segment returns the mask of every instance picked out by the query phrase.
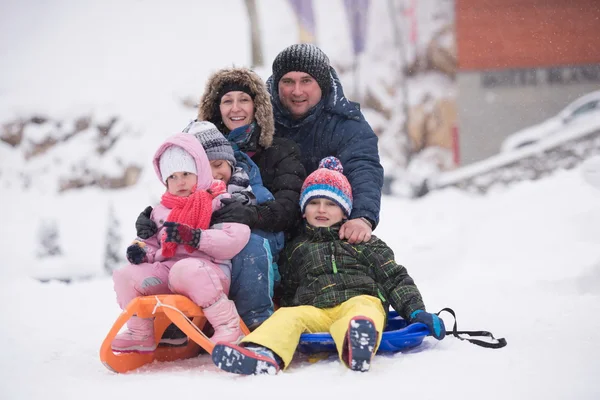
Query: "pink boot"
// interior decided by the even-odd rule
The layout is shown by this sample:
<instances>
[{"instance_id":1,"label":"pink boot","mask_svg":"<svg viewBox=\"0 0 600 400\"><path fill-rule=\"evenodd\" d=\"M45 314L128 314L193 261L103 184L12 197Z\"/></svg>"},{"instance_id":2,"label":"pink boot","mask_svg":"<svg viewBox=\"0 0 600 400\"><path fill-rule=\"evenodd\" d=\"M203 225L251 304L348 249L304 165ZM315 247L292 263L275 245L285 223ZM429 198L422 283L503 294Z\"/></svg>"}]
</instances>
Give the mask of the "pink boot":
<instances>
[{"instance_id":1,"label":"pink boot","mask_svg":"<svg viewBox=\"0 0 600 400\"><path fill-rule=\"evenodd\" d=\"M219 342L238 343L244 336L240 326L240 318L233 302L223 295L216 300L217 301L210 306L203 309L204 314L213 327L215 331L211 339L215 343Z\"/></svg>"},{"instance_id":2,"label":"pink boot","mask_svg":"<svg viewBox=\"0 0 600 400\"><path fill-rule=\"evenodd\" d=\"M152 352L157 348L154 337L154 326L152 318L141 318L134 316L129 319L127 323L128 330L118 334L112 342L111 345L112 350L118 352L132 352L145 353Z\"/></svg>"}]
</instances>

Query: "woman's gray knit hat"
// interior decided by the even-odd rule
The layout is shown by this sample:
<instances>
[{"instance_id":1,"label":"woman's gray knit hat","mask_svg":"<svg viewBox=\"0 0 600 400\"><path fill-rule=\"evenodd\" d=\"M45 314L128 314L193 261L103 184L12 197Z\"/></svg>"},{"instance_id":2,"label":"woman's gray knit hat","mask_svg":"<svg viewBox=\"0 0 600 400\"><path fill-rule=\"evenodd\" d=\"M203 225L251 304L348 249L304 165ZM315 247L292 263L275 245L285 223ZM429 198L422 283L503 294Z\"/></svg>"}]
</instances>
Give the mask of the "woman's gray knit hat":
<instances>
[{"instance_id":1,"label":"woman's gray knit hat","mask_svg":"<svg viewBox=\"0 0 600 400\"><path fill-rule=\"evenodd\" d=\"M330 62L326 54L316 46L312 44L303 43L301 44L295 44L288 47L281 51L276 57L273 63L272 68L273 76L275 87L278 87L279 82L282 77L289 72L294 71L305 72L312 76L318 83L324 96L328 93L331 86L330 67Z\"/></svg>"},{"instance_id":2,"label":"woman's gray knit hat","mask_svg":"<svg viewBox=\"0 0 600 400\"><path fill-rule=\"evenodd\" d=\"M184 130L183 132L193 134L200 141L205 151L209 161L218 160L227 160L233 168L236 164L236 162L233 149L230 143L221 132L217 129L215 125L207 121L192 121Z\"/></svg>"}]
</instances>

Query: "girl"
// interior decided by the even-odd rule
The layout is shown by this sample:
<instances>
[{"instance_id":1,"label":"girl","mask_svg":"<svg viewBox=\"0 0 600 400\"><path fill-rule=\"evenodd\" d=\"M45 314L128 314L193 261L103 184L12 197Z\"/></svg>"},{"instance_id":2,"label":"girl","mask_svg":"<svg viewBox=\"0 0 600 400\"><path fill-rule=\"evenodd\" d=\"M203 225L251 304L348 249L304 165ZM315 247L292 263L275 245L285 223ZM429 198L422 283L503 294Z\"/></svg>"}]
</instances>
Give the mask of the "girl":
<instances>
[{"instance_id":1,"label":"girl","mask_svg":"<svg viewBox=\"0 0 600 400\"><path fill-rule=\"evenodd\" d=\"M154 154L153 164L157 175L166 188L159 205L155 206L149 218L157 225L157 232L149 238L136 240L127 248L127 259L132 263L113 273L114 286L119 306L124 309L132 299L138 296L175 293L185 295L202 308L207 319L214 328L215 332L211 339L216 342L220 340L235 342L243 337L237 311L233 302L227 298L231 281L231 259L248 243L250 230L247 226L235 223L225 223L209 228L212 211L219 208L221 198L228 197L222 181L213 181L210 165L204 150L198 140L191 135L181 133L167 139ZM156 350L156 341L154 337L153 320L134 316L127 323L127 330L117 335L112 344L112 350L122 352L150 352Z\"/></svg>"}]
</instances>

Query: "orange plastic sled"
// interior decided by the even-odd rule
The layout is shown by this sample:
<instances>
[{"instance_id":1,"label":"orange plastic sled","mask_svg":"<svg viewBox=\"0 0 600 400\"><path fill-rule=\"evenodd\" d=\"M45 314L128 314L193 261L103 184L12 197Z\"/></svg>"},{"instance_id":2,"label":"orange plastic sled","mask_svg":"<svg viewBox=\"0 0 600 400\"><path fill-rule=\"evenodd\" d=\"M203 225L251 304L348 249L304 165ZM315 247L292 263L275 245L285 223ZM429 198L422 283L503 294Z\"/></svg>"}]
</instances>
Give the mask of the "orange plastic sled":
<instances>
[{"instance_id":1,"label":"orange plastic sled","mask_svg":"<svg viewBox=\"0 0 600 400\"><path fill-rule=\"evenodd\" d=\"M188 317L196 327L202 330L207 321L201 308L186 297L181 295L158 295L140 297L133 299L118 317L102 344L100 351L100 358L103 364L111 371L121 373L131 371L154 361L171 361L193 357L199 355L200 347L212 354L214 343L201 334L184 316ZM143 318L155 318L154 322L155 338L157 345L166 328L172 323L176 324L190 339L185 347L158 347L153 353L116 353L112 351L111 344L114 338L133 314ZM245 335L249 334L249 330L241 319L240 321L241 327Z\"/></svg>"}]
</instances>

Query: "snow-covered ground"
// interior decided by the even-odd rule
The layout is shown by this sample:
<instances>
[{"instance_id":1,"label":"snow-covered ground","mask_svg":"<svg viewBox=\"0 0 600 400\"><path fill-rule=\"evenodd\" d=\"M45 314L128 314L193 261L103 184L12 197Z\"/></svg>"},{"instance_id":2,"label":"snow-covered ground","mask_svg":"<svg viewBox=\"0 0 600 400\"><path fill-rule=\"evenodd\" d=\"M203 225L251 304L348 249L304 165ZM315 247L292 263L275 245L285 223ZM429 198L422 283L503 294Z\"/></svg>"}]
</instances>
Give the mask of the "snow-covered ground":
<instances>
[{"instance_id":1,"label":"snow-covered ground","mask_svg":"<svg viewBox=\"0 0 600 400\"><path fill-rule=\"evenodd\" d=\"M148 167L136 186L111 192L90 188L58 196L36 187L24 192L15 187L0 187L0 208L4 210L0 234L0 342L4 349L0 358L0 399L183 399L191 397L216 398L363 398L367 397L493 399L600 399L600 345L600 192L583 182L579 170L563 171L541 181L521 183L482 198L448 189L433 193L416 202L384 196L380 227L374 232L395 250L397 261L405 265L417 283L431 312L450 306L457 312L460 330L488 330L508 341L506 349L486 350L450 337L441 342L427 339L418 351L377 357L369 374L356 374L344 368L334 357L311 364L302 360L276 377L238 377L218 371L206 356L186 361L150 365L130 374L117 375L108 371L99 361L99 347L119 313L110 277L101 274L109 205L114 206L124 246L135 235L133 221L145 206L156 202L162 189ZM200 95L209 72L227 65L247 65L249 59L248 28L243 0L214 1L182 0L169 2L129 0L96 2L16 0L0 0L0 121L46 112L54 120L85 113L108 115L117 111L140 135L127 150L133 160L148 160L161 139L186 125L194 112L181 106L181 98ZM292 10L284 0L262 0L258 2L267 66L258 72L267 76L271 59L297 37ZM315 2L320 45L339 64L350 65L351 53L342 1ZM68 284L56 282L42 283L30 277L39 273L39 227L44 220L58 225L63 257L40 266L75 271L95 278ZM373 42L392 41L384 2L373 2L368 50L379 48ZM0 142L0 161L4 175L20 169L25 160ZM56 157L72 157L85 147L58 150ZM419 34L422 40L432 33L425 24ZM419 7L435 4L437 0L420 0ZM367 63L362 70L369 72L377 68ZM56 171L50 170L47 178L56 180Z\"/></svg>"},{"instance_id":2,"label":"snow-covered ground","mask_svg":"<svg viewBox=\"0 0 600 400\"><path fill-rule=\"evenodd\" d=\"M376 357L370 372L362 375L345 369L334 357L312 364L301 362L275 377L240 377L219 371L206 356L186 361L152 364L132 373L119 375L107 371L99 361L99 347L119 312L109 277L71 284L40 283L23 275L26 265L16 253L25 255L35 249L29 233L9 218L2 228L2 272L13 271L0 282L1 341L4 353L0 359L0 399L86 399L131 398L157 399L199 396L206 398L347 398L353 396L388 396L430 399L448 398L479 399L599 399L600 345L600 191L584 183L578 170L561 172L545 180L518 184L506 191L476 198L454 190L437 191L417 202L384 197L381 224L376 233L394 248L397 260L406 266L421 290L430 310L452 307L458 314L459 328L467 330L488 330L508 341L507 347L499 350L484 349L450 337L440 342L427 337L419 352ZM79 246L83 258L87 241L99 236L82 216ZM2 196L2 209L15 205ZM81 197L91 199L94 192Z\"/></svg>"}]
</instances>

